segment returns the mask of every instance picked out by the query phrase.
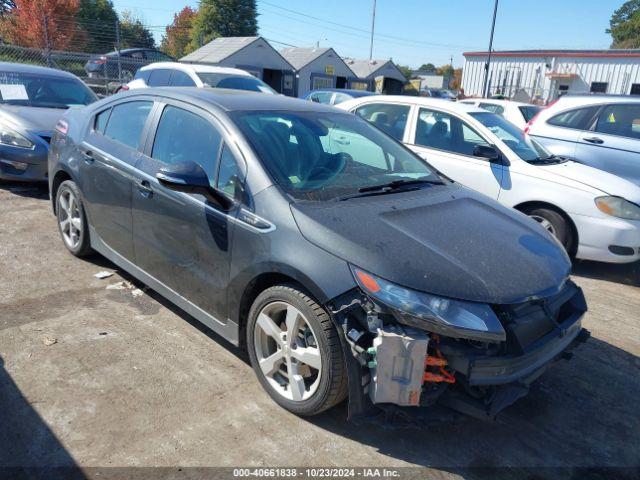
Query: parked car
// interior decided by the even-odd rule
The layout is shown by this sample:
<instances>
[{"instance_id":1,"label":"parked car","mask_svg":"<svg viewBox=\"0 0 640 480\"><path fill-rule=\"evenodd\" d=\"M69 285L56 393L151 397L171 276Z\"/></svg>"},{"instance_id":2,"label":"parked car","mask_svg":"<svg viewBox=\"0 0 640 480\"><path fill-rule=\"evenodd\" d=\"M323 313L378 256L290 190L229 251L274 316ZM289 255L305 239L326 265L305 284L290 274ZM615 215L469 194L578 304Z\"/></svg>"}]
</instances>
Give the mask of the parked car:
<instances>
[{"instance_id":1,"label":"parked car","mask_svg":"<svg viewBox=\"0 0 640 480\"><path fill-rule=\"evenodd\" d=\"M571 263L562 248L542 227L491 199L448 181L412 152L359 117L329 107L283 96L204 89L166 89L125 92L64 116L52 142L50 157L50 191L63 243L74 256L97 251L233 343L247 348L259 382L277 403L299 415L313 415L334 405L350 394L352 414L367 404L431 405L436 401L488 419L527 392L526 386L581 337L581 319L586 308L582 292L568 277Z\"/></svg>"},{"instance_id":2,"label":"parked car","mask_svg":"<svg viewBox=\"0 0 640 480\"><path fill-rule=\"evenodd\" d=\"M640 98L632 96L598 95L565 95L550 105L530 121L525 131L554 154L575 158L580 162L613 173L640 186Z\"/></svg>"},{"instance_id":3,"label":"parked car","mask_svg":"<svg viewBox=\"0 0 640 480\"><path fill-rule=\"evenodd\" d=\"M309 92L304 98L304 99L323 104L334 105L355 98L377 95L377 93L364 90L350 89L336 89L328 88L326 89L320 89Z\"/></svg>"},{"instance_id":4,"label":"parked car","mask_svg":"<svg viewBox=\"0 0 640 480\"><path fill-rule=\"evenodd\" d=\"M90 78L97 78L118 79L122 81L129 81L141 67L152 62L170 62L175 60L159 50L146 48L128 48L119 51L120 61L118 63L118 51L114 51L101 55L92 55L85 65L85 70Z\"/></svg>"},{"instance_id":5,"label":"parked car","mask_svg":"<svg viewBox=\"0 0 640 480\"><path fill-rule=\"evenodd\" d=\"M126 90L151 87L179 86L184 87L210 87L252 91L271 94L278 94L273 89L261 80L241 69L194 64L186 64L175 62L159 62L142 67L136 74L135 78L122 88Z\"/></svg>"},{"instance_id":6,"label":"parked car","mask_svg":"<svg viewBox=\"0 0 640 480\"><path fill-rule=\"evenodd\" d=\"M450 178L484 194L535 219L561 242L568 252L581 259L618 263L634 262L640 258L640 187L609 173L550 154L540 144L527 138L523 132L502 117L470 105L421 98L399 97L382 97L378 99L359 99L341 104L340 108L351 111L371 121L388 134L401 141ZM388 123L376 121L380 115L389 120Z\"/></svg>"},{"instance_id":7,"label":"parked car","mask_svg":"<svg viewBox=\"0 0 640 480\"><path fill-rule=\"evenodd\" d=\"M484 99L464 99L460 103L472 105L502 116L523 131L529 121L542 110L541 106L506 100Z\"/></svg>"},{"instance_id":8,"label":"parked car","mask_svg":"<svg viewBox=\"0 0 640 480\"><path fill-rule=\"evenodd\" d=\"M47 181L47 154L52 133L57 122L67 108L86 105L96 100L96 95L77 77L64 71L29 65L0 62L0 179L28 181Z\"/></svg>"},{"instance_id":9,"label":"parked car","mask_svg":"<svg viewBox=\"0 0 640 480\"><path fill-rule=\"evenodd\" d=\"M450 101L456 101L456 96L452 91L445 89L427 88L419 90L419 96L424 97L428 97L437 98Z\"/></svg>"}]
</instances>

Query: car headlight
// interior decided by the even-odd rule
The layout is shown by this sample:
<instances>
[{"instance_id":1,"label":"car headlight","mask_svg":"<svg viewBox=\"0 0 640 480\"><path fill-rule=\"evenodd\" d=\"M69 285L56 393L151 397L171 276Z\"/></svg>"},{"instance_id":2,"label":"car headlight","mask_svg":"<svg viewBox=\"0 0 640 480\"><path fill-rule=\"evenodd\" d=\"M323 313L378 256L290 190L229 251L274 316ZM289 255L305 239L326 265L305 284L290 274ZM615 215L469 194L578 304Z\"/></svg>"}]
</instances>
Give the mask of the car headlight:
<instances>
[{"instance_id":1,"label":"car headlight","mask_svg":"<svg viewBox=\"0 0 640 480\"><path fill-rule=\"evenodd\" d=\"M640 220L640 206L639 206L620 197L611 196L597 197L595 201L597 208L604 213L619 218L631 220Z\"/></svg>"},{"instance_id":2,"label":"car headlight","mask_svg":"<svg viewBox=\"0 0 640 480\"><path fill-rule=\"evenodd\" d=\"M28 148L34 148L34 143L29 140L19 133L12 128L8 126L3 122L0 122L0 144L17 147Z\"/></svg>"},{"instance_id":3,"label":"car headlight","mask_svg":"<svg viewBox=\"0 0 640 480\"><path fill-rule=\"evenodd\" d=\"M432 332L455 338L464 338L482 341L502 342L506 340L506 334L499 320L489 305L485 304L452 299L405 288L387 281L362 270L352 265L351 269L358 286L371 298L391 308L399 322Z\"/></svg>"}]
</instances>

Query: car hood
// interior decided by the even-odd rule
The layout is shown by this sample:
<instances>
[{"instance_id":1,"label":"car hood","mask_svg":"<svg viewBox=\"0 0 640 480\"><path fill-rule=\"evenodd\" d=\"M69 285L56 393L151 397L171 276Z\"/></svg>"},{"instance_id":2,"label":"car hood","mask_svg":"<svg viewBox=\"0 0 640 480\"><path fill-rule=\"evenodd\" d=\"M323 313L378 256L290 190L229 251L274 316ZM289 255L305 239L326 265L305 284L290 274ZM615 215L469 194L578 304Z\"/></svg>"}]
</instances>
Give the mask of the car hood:
<instances>
[{"instance_id":1,"label":"car hood","mask_svg":"<svg viewBox=\"0 0 640 480\"><path fill-rule=\"evenodd\" d=\"M573 161L567 161L562 163L536 166L545 171L599 190L610 195L622 197L636 203L640 202L640 187L629 181L621 177L599 169Z\"/></svg>"},{"instance_id":2,"label":"car hood","mask_svg":"<svg viewBox=\"0 0 640 480\"><path fill-rule=\"evenodd\" d=\"M64 114L67 110L63 109L34 107L11 105L2 105L0 108L0 117L6 118L12 123L20 127L25 130L35 132L50 132L54 130L57 122Z\"/></svg>"},{"instance_id":3,"label":"car hood","mask_svg":"<svg viewBox=\"0 0 640 480\"><path fill-rule=\"evenodd\" d=\"M561 246L540 226L520 213L502 206L490 199L460 186L435 186L417 191L351 199L344 201L313 203L295 203L291 205L293 215L302 234L308 241L353 264L385 279L406 287L443 296L472 301L497 304L517 303L527 299L551 295L561 288L570 273L570 261Z\"/></svg>"}]
</instances>

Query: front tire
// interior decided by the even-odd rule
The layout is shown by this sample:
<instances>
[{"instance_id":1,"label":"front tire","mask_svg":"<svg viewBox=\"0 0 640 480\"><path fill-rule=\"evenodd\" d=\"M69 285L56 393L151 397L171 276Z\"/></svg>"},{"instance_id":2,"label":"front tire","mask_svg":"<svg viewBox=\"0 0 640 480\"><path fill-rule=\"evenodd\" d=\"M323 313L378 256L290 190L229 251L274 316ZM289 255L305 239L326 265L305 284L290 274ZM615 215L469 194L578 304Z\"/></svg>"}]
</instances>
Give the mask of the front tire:
<instances>
[{"instance_id":1,"label":"front tire","mask_svg":"<svg viewBox=\"0 0 640 480\"><path fill-rule=\"evenodd\" d=\"M567 252L571 251L573 244L573 232L568 222L563 215L556 211L548 208L538 207L532 207L523 212L539 223L544 228L557 238L564 247Z\"/></svg>"},{"instance_id":2,"label":"front tire","mask_svg":"<svg viewBox=\"0 0 640 480\"><path fill-rule=\"evenodd\" d=\"M249 312L247 331L247 345L252 366L262 386L277 403L293 413L303 416L315 415L337 404L347 396L347 374L339 337L331 319L325 310L304 292L291 285L280 285L266 289L255 300Z\"/></svg>"},{"instance_id":3,"label":"front tire","mask_svg":"<svg viewBox=\"0 0 640 480\"><path fill-rule=\"evenodd\" d=\"M83 257L92 253L90 242L88 226L79 190L76 184L72 180L67 180L61 183L56 193L56 213L60 235L67 250L77 257Z\"/></svg>"}]
</instances>

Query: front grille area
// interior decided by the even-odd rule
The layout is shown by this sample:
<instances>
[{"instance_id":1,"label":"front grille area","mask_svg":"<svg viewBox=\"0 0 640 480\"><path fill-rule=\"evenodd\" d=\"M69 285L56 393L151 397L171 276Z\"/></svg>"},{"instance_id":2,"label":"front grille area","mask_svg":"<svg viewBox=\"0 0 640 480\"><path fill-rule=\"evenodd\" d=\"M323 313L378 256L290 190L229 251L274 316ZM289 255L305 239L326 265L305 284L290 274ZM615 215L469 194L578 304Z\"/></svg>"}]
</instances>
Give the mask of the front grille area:
<instances>
[{"instance_id":1,"label":"front grille area","mask_svg":"<svg viewBox=\"0 0 640 480\"><path fill-rule=\"evenodd\" d=\"M568 281L563 289L555 295L538 300L534 300L518 304L493 306L496 313L500 319L507 334L507 353L522 354L534 349L541 339L552 332L563 334L563 330L572 324L586 312L587 308L583 293L573 282Z\"/></svg>"}]
</instances>

